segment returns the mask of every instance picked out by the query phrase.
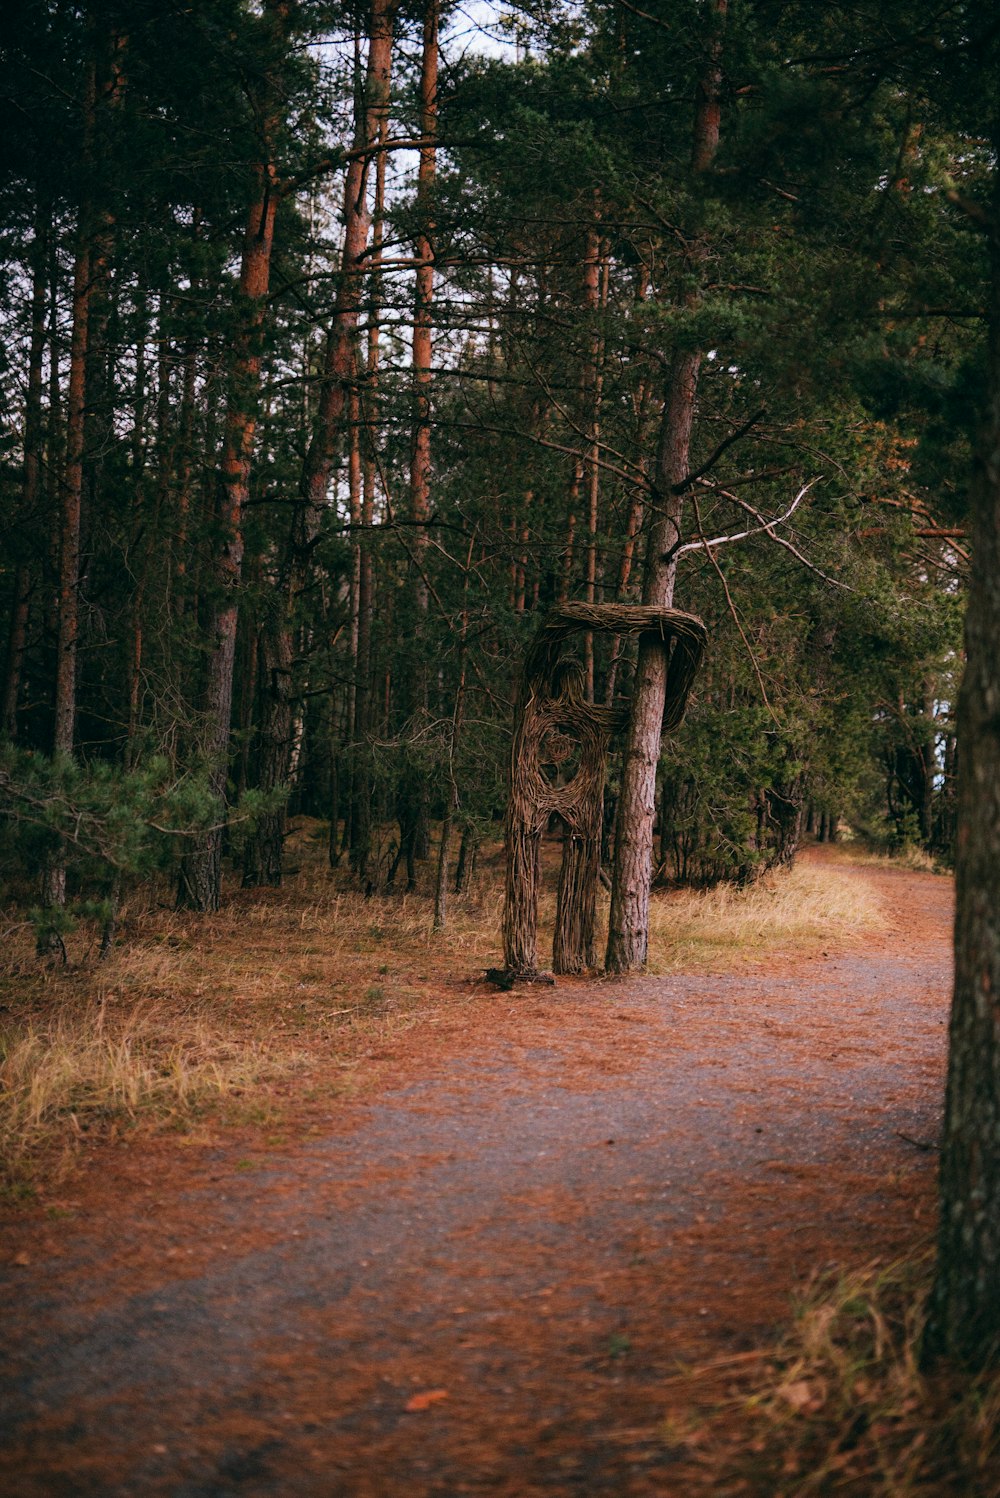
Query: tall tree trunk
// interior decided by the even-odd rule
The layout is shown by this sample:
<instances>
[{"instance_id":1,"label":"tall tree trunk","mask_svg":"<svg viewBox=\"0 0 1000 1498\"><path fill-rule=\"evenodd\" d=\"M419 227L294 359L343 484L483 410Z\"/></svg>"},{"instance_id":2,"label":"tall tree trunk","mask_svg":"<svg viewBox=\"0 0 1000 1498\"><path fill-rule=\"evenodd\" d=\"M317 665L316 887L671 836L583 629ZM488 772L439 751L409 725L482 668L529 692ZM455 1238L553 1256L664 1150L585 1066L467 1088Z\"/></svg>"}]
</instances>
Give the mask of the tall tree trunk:
<instances>
[{"instance_id":1,"label":"tall tree trunk","mask_svg":"<svg viewBox=\"0 0 1000 1498\"><path fill-rule=\"evenodd\" d=\"M562 603L568 600L571 586L574 561L576 527L581 485L584 471L583 457L577 456L574 461L569 489L566 541L563 549L558 601Z\"/></svg>"},{"instance_id":2,"label":"tall tree trunk","mask_svg":"<svg viewBox=\"0 0 1000 1498\"><path fill-rule=\"evenodd\" d=\"M424 571L429 544L425 526L430 517L432 345L435 216L434 203L437 164L436 137L438 109L438 0L425 0L420 88L420 135L426 143L420 148L416 200L418 230L415 240L416 261L412 357L414 392L413 423L409 491L409 518L414 524L413 539L415 616L413 638L416 655L409 704L410 716L427 714L429 702L427 627L429 595ZM413 886L412 858L426 857L429 849L429 797L425 774L405 762L399 791L401 840L406 844L409 886Z\"/></svg>"},{"instance_id":3,"label":"tall tree trunk","mask_svg":"<svg viewBox=\"0 0 1000 1498\"><path fill-rule=\"evenodd\" d=\"M255 194L247 212L237 301L238 315L225 424L216 518L220 539L214 562L216 596L208 632L209 643L203 709L209 790L218 812L218 825L199 838L181 863L177 906L205 912L219 909L221 890L222 818L224 814L238 616L238 598L244 552L243 515L249 493L262 360L262 346L279 189L271 146L278 122L279 101L272 96L263 100L261 112L261 158L254 166ZM286 37L291 9L290 0L269 0L266 12L278 37Z\"/></svg>"},{"instance_id":4,"label":"tall tree trunk","mask_svg":"<svg viewBox=\"0 0 1000 1498\"><path fill-rule=\"evenodd\" d=\"M353 719L349 726L352 742L351 785L350 864L363 888L367 883L372 834L371 687L372 658L373 568L371 533L375 511L379 401L378 393L380 356L382 284L381 268L384 225L386 154L381 150L377 159L373 216L369 314L363 402L359 399L359 425L357 434L362 457L362 496L359 533L356 538L357 596L357 622L353 707ZM378 145L384 145L388 131L388 116L383 114L379 123Z\"/></svg>"},{"instance_id":5,"label":"tall tree trunk","mask_svg":"<svg viewBox=\"0 0 1000 1498\"><path fill-rule=\"evenodd\" d=\"M264 648L267 691L262 704L259 786L267 792L287 785L293 749L294 692L291 676L295 606L312 569L312 555L326 506L335 449L351 388L356 384L356 345L371 217L368 184L371 155L359 154L348 166L344 194L345 227L340 279L328 338L315 427L304 463L287 558L278 582L281 602ZM375 146L388 110L393 28L396 0L373 0L365 86L355 125L355 148L360 152ZM280 851L284 839L285 813L283 805L264 814L248 846L243 883L279 885L282 877Z\"/></svg>"},{"instance_id":6,"label":"tall tree trunk","mask_svg":"<svg viewBox=\"0 0 1000 1498\"><path fill-rule=\"evenodd\" d=\"M150 530L155 529L156 515L151 520L146 511L145 474L147 444L146 421L147 394L146 389L147 366L146 349L148 330L148 296L144 285L140 290L137 311L138 326L135 359L135 383L131 470L132 500L129 542L129 563L132 585L127 617L127 634L128 712L125 748L125 764L131 768L138 761L142 693L141 688L144 641L144 612L151 542Z\"/></svg>"},{"instance_id":7,"label":"tall tree trunk","mask_svg":"<svg viewBox=\"0 0 1000 1498\"><path fill-rule=\"evenodd\" d=\"M603 387L603 341L596 325L591 332L590 362L587 377L590 400L590 439L587 452L587 544L585 574L585 598L592 605L596 600L597 560L597 541L599 525L600 470L600 430ZM609 258L596 228L588 230L585 275L585 304L591 310L596 323L597 314L607 305ZM584 633L584 662L586 699L591 703L595 700L594 651L594 636L592 630Z\"/></svg>"},{"instance_id":8,"label":"tall tree trunk","mask_svg":"<svg viewBox=\"0 0 1000 1498\"><path fill-rule=\"evenodd\" d=\"M91 204L85 203L81 209L74 266L69 381L67 400L65 463L61 491L58 592L58 631L54 715L53 748L56 753L72 753L75 720L81 506L82 498L89 329L93 282L92 269L93 253ZM96 90L96 65L92 62L88 70L84 108L84 161L92 154Z\"/></svg>"},{"instance_id":9,"label":"tall tree trunk","mask_svg":"<svg viewBox=\"0 0 1000 1498\"><path fill-rule=\"evenodd\" d=\"M458 674L451 728L447 774L448 789L445 813L442 823L436 877L433 924L434 931L444 930L447 925L448 872L452 832L460 801L456 767L456 761L463 725L466 684L466 659L469 617L468 598L470 574L475 541L473 537L469 545L464 572L463 599L459 635Z\"/></svg>"},{"instance_id":10,"label":"tall tree trunk","mask_svg":"<svg viewBox=\"0 0 1000 1498\"><path fill-rule=\"evenodd\" d=\"M46 313L49 226L40 203L37 210L31 257L32 282L30 339L23 432L23 464L20 501L21 546L28 535L36 533L40 517L42 443L43 439L42 403ZM16 565L0 718L0 735L14 740L17 729L17 712L22 666L27 636L31 590L31 570L28 557L22 550Z\"/></svg>"},{"instance_id":11,"label":"tall tree trunk","mask_svg":"<svg viewBox=\"0 0 1000 1498\"><path fill-rule=\"evenodd\" d=\"M636 543L641 527L644 509L642 491L637 489L630 502L619 568L616 596L620 602L628 599ZM652 380L644 376L641 380L634 401L636 421L635 446L640 453L644 452L650 420ZM618 673L624 641L620 635L612 639L611 655L605 689L604 703L610 707L614 701ZM645 301L648 291L648 275L643 266L637 290L637 302ZM648 469L647 461L643 457L639 462L644 475Z\"/></svg>"},{"instance_id":12,"label":"tall tree trunk","mask_svg":"<svg viewBox=\"0 0 1000 1498\"><path fill-rule=\"evenodd\" d=\"M364 454L361 523L362 528L358 540L357 643L355 663L354 717L352 727L352 816L349 860L360 882L366 881L371 847L372 787L370 735L371 725L371 660L373 575L370 533L374 515L376 468L374 452L369 450ZM373 384L377 379L379 351L377 312L369 332L367 400L370 420L375 419L371 407L375 399ZM374 443L374 430L367 433L367 448Z\"/></svg>"},{"instance_id":13,"label":"tall tree trunk","mask_svg":"<svg viewBox=\"0 0 1000 1498\"><path fill-rule=\"evenodd\" d=\"M660 750L668 664L667 654L659 642L644 636L640 640L631 716L627 733L618 815L606 965L609 972L626 973L640 968L646 963L656 781ZM653 489L654 518L648 534L643 604L672 607L676 572L676 547L680 539L683 506L682 485L688 476L690 444L702 354L694 350L677 353L672 361L657 450ZM712 32L705 71L698 85L691 166L695 175L708 171L714 160L719 141L722 34L729 0L711 0ZM705 256L703 243L693 249L696 267Z\"/></svg>"},{"instance_id":14,"label":"tall tree trunk","mask_svg":"<svg viewBox=\"0 0 1000 1498\"><path fill-rule=\"evenodd\" d=\"M188 314L191 323L184 336L180 403L175 442L168 444L162 441L162 431L158 434L157 453L160 466L160 493L165 506L176 474L176 488L170 525L172 538L169 552L171 567L168 583L171 614L176 621L182 619L191 604L187 582L190 520L197 479L196 443L195 439L199 325L197 307L192 305ZM192 237L195 247L201 241L201 209L195 207L192 218ZM165 347L164 324L164 298L161 292L159 306L161 346ZM193 304L200 291L200 280L192 273L190 285L190 300ZM160 389L165 387L161 370Z\"/></svg>"},{"instance_id":15,"label":"tall tree trunk","mask_svg":"<svg viewBox=\"0 0 1000 1498\"><path fill-rule=\"evenodd\" d=\"M340 276L330 329L328 334L315 423L300 482L300 523L307 541L326 505L335 447L349 391L355 376L355 349L371 218L368 196L369 154L357 154L348 166L344 192L345 227ZM355 126L355 148L360 153L377 145L383 121L387 120L394 20L399 0L372 0L369 48L364 95Z\"/></svg>"},{"instance_id":16,"label":"tall tree trunk","mask_svg":"<svg viewBox=\"0 0 1000 1498\"><path fill-rule=\"evenodd\" d=\"M415 523L414 551L419 561L426 551L427 537L421 527L430 516L430 474L432 322L434 283L434 200L436 172L436 146L432 143L437 129L438 52L438 0L425 0L420 96L420 137L427 142L420 150L417 186L417 214L419 226L415 241L417 265L415 276L415 302L412 350L414 389L414 413L409 493L410 517ZM426 615L429 602L425 585L418 575L416 586L419 613Z\"/></svg>"},{"instance_id":17,"label":"tall tree trunk","mask_svg":"<svg viewBox=\"0 0 1000 1498\"><path fill-rule=\"evenodd\" d=\"M566 828L563 843L557 896L553 951L553 970L559 974L574 974L596 965L594 942L597 894L601 854L601 820L602 796L598 796L587 827ZM584 572L586 601L592 605L596 600L600 481L600 429L603 382L602 362L603 344L597 324L598 315L606 303L608 284L608 258L596 226L587 231L583 281L583 302L592 320L588 351L580 379L584 418L590 429L582 470L578 465L574 472L573 491L578 498L579 478L586 476L587 535ZM584 695L589 703L595 699L594 634L588 630L583 634Z\"/></svg>"},{"instance_id":18,"label":"tall tree trunk","mask_svg":"<svg viewBox=\"0 0 1000 1498\"><path fill-rule=\"evenodd\" d=\"M45 582L45 639L55 647L58 634L58 587L63 468L65 448L65 434L63 414L62 368L60 340L57 335L60 318L60 300L62 273L57 251L57 236L53 232L49 263L49 363L45 442L46 446L45 500L48 516L46 561L43 571Z\"/></svg>"},{"instance_id":19,"label":"tall tree trunk","mask_svg":"<svg viewBox=\"0 0 1000 1498\"><path fill-rule=\"evenodd\" d=\"M78 601L89 328L93 283L93 204L86 197L80 208L74 262L69 380L67 398L65 463L60 490L57 577L57 628L53 734L52 743L54 755L72 755L76 712L76 677L79 611ZM84 88L82 161L84 171L89 175L93 154L97 84L96 61L90 59ZM56 909L66 905L66 869L60 857L53 857L46 865L43 874L43 904ZM39 952L50 952L62 942L43 931L39 938Z\"/></svg>"},{"instance_id":20,"label":"tall tree trunk","mask_svg":"<svg viewBox=\"0 0 1000 1498\"><path fill-rule=\"evenodd\" d=\"M349 592L350 652L351 669L346 695L345 729L342 740L335 744L332 751L342 759L345 769L343 780L346 794L343 798L344 829L340 849L341 856L353 846L355 809L353 802L354 764L360 749L358 738L358 657L360 638L360 605L363 537L361 531L364 508L364 460L362 446L361 397L357 381L360 374L357 363L358 349L356 345L356 382L350 393L348 415L348 474L349 512L352 530L352 565Z\"/></svg>"},{"instance_id":21,"label":"tall tree trunk","mask_svg":"<svg viewBox=\"0 0 1000 1498\"><path fill-rule=\"evenodd\" d=\"M1000 1351L1000 730L1000 673L996 649L1000 633L1000 174L995 175L990 243L992 267L987 422L977 458L973 484L973 559L966 627L967 664L958 706L958 830L956 856L955 984L951 1016L947 1091L940 1168L940 1220L937 1269L924 1347L927 1362L944 1355L976 1368L995 1364ZM1000 148L1000 121L996 121L995 142Z\"/></svg>"}]
</instances>

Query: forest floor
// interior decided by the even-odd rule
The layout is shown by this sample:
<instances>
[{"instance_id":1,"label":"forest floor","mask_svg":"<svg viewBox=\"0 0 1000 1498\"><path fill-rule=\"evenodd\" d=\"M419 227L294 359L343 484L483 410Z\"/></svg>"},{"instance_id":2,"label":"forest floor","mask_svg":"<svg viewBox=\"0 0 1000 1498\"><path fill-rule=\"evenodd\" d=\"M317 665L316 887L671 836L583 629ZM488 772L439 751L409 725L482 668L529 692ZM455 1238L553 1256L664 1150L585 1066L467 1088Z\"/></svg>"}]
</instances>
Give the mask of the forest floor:
<instances>
[{"instance_id":1,"label":"forest floor","mask_svg":"<svg viewBox=\"0 0 1000 1498\"><path fill-rule=\"evenodd\" d=\"M819 1272L854 1269L910 1253L930 1236L950 978L951 881L815 850L806 856L816 877L855 882L880 911L877 927L854 934L625 982L571 980L499 995L478 981L460 947L426 946L420 1018L360 1029L350 1067L339 1044L311 1040L307 1071L271 1081L272 1107L205 1119L193 1130L96 1130L64 1169L8 1210L0 1241L4 1360L0 1376L0 1487L14 1498L263 1495L327 1498L669 1494L779 1491L720 1475L719 1441L748 1441L746 1421L718 1417L791 1315L791 1299ZM806 1491L793 1466L781 1491ZM385 988L397 979L380 961Z\"/></svg>"}]
</instances>

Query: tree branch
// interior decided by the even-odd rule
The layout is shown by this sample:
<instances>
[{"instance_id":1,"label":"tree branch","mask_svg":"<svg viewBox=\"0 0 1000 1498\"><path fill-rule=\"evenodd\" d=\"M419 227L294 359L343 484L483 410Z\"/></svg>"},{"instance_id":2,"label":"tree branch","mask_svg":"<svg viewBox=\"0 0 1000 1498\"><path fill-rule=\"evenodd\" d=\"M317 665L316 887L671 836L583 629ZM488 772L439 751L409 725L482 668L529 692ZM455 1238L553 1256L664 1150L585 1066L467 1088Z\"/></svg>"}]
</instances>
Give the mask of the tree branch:
<instances>
[{"instance_id":1,"label":"tree branch","mask_svg":"<svg viewBox=\"0 0 1000 1498\"><path fill-rule=\"evenodd\" d=\"M766 415L766 408L761 408L738 428L720 443L708 459L699 468L673 487L671 492L677 495L683 494L715 466L720 457Z\"/></svg>"},{"instance_id":2,"label":"tree branch","mask_svg":"<svg viewBox=\"0 0 1000 1498\"><path fill-rule=\"evenodd\" d=\"M775 543L787 550L806 567L830 585L849 592L856 591L847 584L826 574L814 564L788 540L776 533L775 526L781 522L777 520L768 521L758 510L747 501L725 489L713 484L706 480L700 480L700 485L720 494L745 511L758 521L759 532L767 533ZM823 475L819 475L805 486L796 502L816 483Z\"/></svg>"}]
</instances>

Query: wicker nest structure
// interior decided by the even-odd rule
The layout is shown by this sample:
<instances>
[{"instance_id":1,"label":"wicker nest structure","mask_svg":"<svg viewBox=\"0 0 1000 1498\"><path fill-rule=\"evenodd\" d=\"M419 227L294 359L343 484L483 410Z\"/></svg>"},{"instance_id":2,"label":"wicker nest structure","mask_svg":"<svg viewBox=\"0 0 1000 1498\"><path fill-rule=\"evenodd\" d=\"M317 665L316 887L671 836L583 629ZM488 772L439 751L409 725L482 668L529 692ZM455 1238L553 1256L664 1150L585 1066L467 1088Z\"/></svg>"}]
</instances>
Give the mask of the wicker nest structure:
<instances>
[{"instance_id":1,"label":"wicker nest structure","mask_svg":"<svg viewBox=\"0 0 1000 1498\"><path fill-rule=\"evenodd\" d=\"M680 724L705 645L706 629L700 618L682 611L645 605L573 603L562 604L550 611L526 654L511 752L510 787L505 830L507 865L504 916L504 968L490 970L488 976L506 988L519 981L547 981L537 966L537 909L541 836L553 812L559 814L567 828L558 892L552 968L558 973L576 973L595 965L594 937L604 791L609 745L628 720L628 706L606 707L585 701L583 672L577 661L564 657L565 647L581 630L635 636L658 641L669 655L663 727L666 732Z\"/></svg>"}]
</instances>

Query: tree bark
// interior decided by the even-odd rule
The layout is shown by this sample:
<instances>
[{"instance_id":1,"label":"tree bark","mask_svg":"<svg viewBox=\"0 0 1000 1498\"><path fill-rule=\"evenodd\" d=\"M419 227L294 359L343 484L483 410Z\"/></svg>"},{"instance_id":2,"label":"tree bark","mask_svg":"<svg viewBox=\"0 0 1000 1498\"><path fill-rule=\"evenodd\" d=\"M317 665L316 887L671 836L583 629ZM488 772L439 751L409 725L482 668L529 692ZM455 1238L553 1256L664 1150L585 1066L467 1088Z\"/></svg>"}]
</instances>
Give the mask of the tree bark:
<instances>
[{"instance_id":1,"label":"tree bark","mask_svg":"<svg viewBox=\"0 0 1000 1498\"><path fill-rule=\"evenodd\" d=\"M367 881L372 832L371 701L373 582L373 567L370 538L374 517L376 486L376 460L375 455L380 347L380 275L385 179L385 153L381 153L378 162L373 229L372 309L368 336L362 486L361 529L357 541L357 645L355 659L354 710L352 729L352 815L350 845L350 863L362 885Z\"/></svg>"},{"instance_id":2,"label":"tree bark","mask_svg":"<svg viewBox=\"0 0 1000 1498\"><path fill-rule=\"evenodd\" d=\"M668 657L660 641L640 636L632 706L626 739L622 780L617 813L617 829L606 964L608 972L625 973L642 968L646 961L656 787L666 689ZM692 351L675 357L671 370L671 384L661 423L653 489L657 513L649 532L642 603L672 607L676 572L675 550L681 535L682 496L676 490L686 477L701 354Z\"/></svg>"},{"instance_id":3,"label":"tree bark","mask_svg":"<svg viewBox=\"0 0 1000 1498\"><path fill-rule=\"evenodd\" d=\"M949 1064L940 1169L940 1220L937 1269L923 1351L928 1364L943 1355L974 1368L995 1366L1000 1352L1000 672L996 653L1000 630L1000 176L996 176L990 237L992 280L990 303L988 413L973 480L973 558L966 628L967 665L958 703L958 828L956 859L955 983L950 1025Z\"/></svg>"},{"instance_id":4,"label":"tree bark","mask_svg":"<svg viewBox=\"0 0 1000 1498\"><path fill-rule=\"evenodd\" d=\"M42 403L45 339L49 224L43 219L43 208L38 205L31 255L32 283L30 340L23 431L23 463L20 502L20 522L23 537L35 533L39 520L40 483L43 433ZM12 740L16 737L18 704L23 660L27 637L31 589L31 570L27 556L22 551L16 565L0 718L0 734Z\"/></svg>"},{"instance_id":5,"label":"tree bark","mask_svg":"<svg viewBox=\"0 0 1000 1498\"><path fill-rule=\"evenodd\" d=\"M620 563L616 595L619 601L625 601L629 593L636 540L641 527L644 509L642 491L637 491L633 496L629 509ZM635 444L640 452L644 450L650 415L649 409L652 387L652 380L646 376L641 379L634 403L636 420ZM612 640L611 654L604 696L605 706L613 705L624 640L616 635ZM642 267L636 298L640 303L646 300L648 289L647 271ZM647 471L648 463L643 459L641 463L642 473Z\"/></svg>"},{"instance_id":6,"label":"tree bark","mask_svg":"<svg viewBox=\"0 0 1000 1498\"><path fill-rule=\"evenodd\" d=\"M588 603L596 602L597 558L597 542L599 522L600 472L600 429L603 388L603 340L595 325L591 334L590 361L587 378L590 401L590 438L587 451L587 544L585 570L585 598ZM591 309L595 322L599 311L606 308L609 282L609 256L596 228L589 228L587 238L587 252L585 274L585 304ZM590 703L595 700L594 634L587 630L584 634L585 697Z\"/></svg>"},{"instance_id":7,"label":"tree bark","mask_svg":"<svg viewBox=\"0 0 1000 1498\"><path fill-rule=\"evenodd\" d=\"M420 135L428 143L420 150L417 185L417 213L419 226L414 245L417 259L412 355L414 386L414 413L409 498L411 519L418 523L414 533L414 550L419 561L426 549L427 539L419 524L428 520L430 512L432 311L434 288L434 199L436 171L436 148L433 142L437 127L438 52L438 0L425 0L420 91ZM428 605L426 588L418 575L417 584L418 611L426 616Z\"/></svg>"},{"instance_id":8,"label":"tree bark","mask_svg":"<svg viewBox=\"0 0 1000 1498\"><path fill-rule=\"evenodd\" d=\"M327 503L334 452L348 398L356 378L356 344L371 218L368 191L370 157L362 155L349 163L344 192L345 229L340 277L329 334L316 423L300 479L299 497L287 555L278 583L282 605L263 645L266 689L262 705L259 786L268 792L287 785L292 759L295 696L292 681L293 639L295 605L310 576L313 551ZM395 0L373 0L365 88L355 127L355 144L359 149L374 146L387 116ZM265 813L248 844L243 884L280 885L286 810L282 806Z\"/></svg>"},{"instance_id":9,"label":"tree bark","mask_svg":"<svg viewBox=\"0 0 1000 1498\"><path fill-rule=\"evenodd\" d=\"M65 465L61 493L58 590L58 627L53 740L54 753L72 753L75 719L79 568L89 324L93 286L91 205L86 202L81 209L74 268L69 382L67 400ZM87 160L92 152L96 90L96 66L92 61L88 70L84 108L84 155Z\"/></svg>"},{"instance_id":10,"label":"tree bark","mask_svg":"<svg viewBox=\"0 0 1000 1498\"><path fill-rule=\"evenodd\" d=\"M335 446L349 390L355 375L355 347L371 218L367 186L371 155L357 154L348 166L344 192L345 231L341 260L341 272L326 349L316 419L300 483L302 520L307 538L326 505ZM388 112L394 18L399 0L372 0L369 49L363 105L355 125L355 145L359 152L375 145Z\"/></svg>"},{"instance_id":11,"label":"tree bark","mask_svg":"<svg viewBox=\"0 0 1000 1498\"><path fill-rule=\"evenodd\" d=\"M414 245L417 263L412 344L413 390L413 417L409 491L409 519L414 523L412 548L415 613L413 632L415 655L408 705L411 720L428 713L429 693L427 650L428 588L424 571L428 546L426 524L430 517L432 342L434 279L434 202L437 162L435 139L437 129L439 52L438 33L438 0L425 0L420 87L420 135L426 144L420 149L416 198L418 228ZM401 840L407 849L408 887L414 887L413 859L425 858L429 851L429 799L426 775L406 761L406 750L398 791Z\"/></svg>"},{"instance_id":12,"label":"tree bark","mask_svg":"<svg viewBox=\"0 0 1000 1498\"><path fill-rule=\"evenodd\" d=\"M266 313L279 186L271 147L277 126L279 105L271 88L261 110L261 157L254 167L255 194L247 212L237 297L238 319L225 424L216 520L221 538L214 560L216 600L208 630L209 646L203 704L209 790L221 817L225 802L239 598L244 550L243 513L249 494L262 360L262 338ZM221 898L222 826L202 835L181 863L177 906L205 912L218 909ZM270 0L266 11L278 35L287 35L291 9L290 0Z\"/></svg>"},{"instance_id":13,"label":"tree bark","mask_svg":"<svg viewBox=\"0 0 1000 1498\"><path fill-rule=\"evenodd\" d=\"M93 204L87 196L80 206L74 262L69 379L67 397L65 464L60 488L56 603L57 621L55 686L52 746L54 755L72 755L75 730L81 524L90 315L93 292L94 235ZM97 89L96 59L89 59L84 87L82 118L82 165L89 177L93 155ZM66 905L66 870L59 857L47 862L42 875L43 905L57 909ZM50 953L61 945L60 938L44 934L39 937L39 953Z\"/></svg>"},{"instance_id":14,"label":"tree bark","mask_svg":"<svg viewBox=\"0 0 1000 1498\"><path fill-rule=\"evenodd\" d=\"M627 973L644 967L648 946L648 914L651 879L656 780L660 752L668 663L667 653L659 642L644 636L640 640L631 716L626 741L618 815L606 965L609 972ZM671 366L668 392L662 416L653 484L654 517L648 534L643 603L672 606L676 571L676 548L680 540L683 503L682 486L688 475L690 443L702 356L698 350L675 353ZM695 175L708 171L714 160L719 141L722 34L729 0L711 0L712 29L706 68L698 84L691 165ZM704 258L705 246L697 242L692 252L696 264Z\"/></svg>"}]
</instances>

